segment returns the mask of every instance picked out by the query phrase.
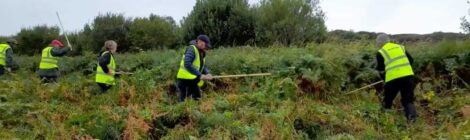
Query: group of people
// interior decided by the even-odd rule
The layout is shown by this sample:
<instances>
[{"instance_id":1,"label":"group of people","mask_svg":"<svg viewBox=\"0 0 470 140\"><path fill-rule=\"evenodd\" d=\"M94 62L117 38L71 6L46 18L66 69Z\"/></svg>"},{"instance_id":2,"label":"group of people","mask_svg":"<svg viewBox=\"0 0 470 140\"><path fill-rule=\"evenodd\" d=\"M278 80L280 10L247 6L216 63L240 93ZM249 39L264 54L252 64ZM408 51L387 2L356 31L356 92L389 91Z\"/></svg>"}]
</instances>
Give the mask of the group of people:
<instances>
[{"instance_id":1,"label":"group of people","mask_svg":"<svg viewBox=\"0 0 470 140\"><path fill-rule=\"evenodd\" d=\"M376 56L378 64L376 69L381 73L381 77L385 82L385 98L382 100L384 109L391 109L394 99L400 91L401 95L401 103L404 108L405 116L409 122L415 122L417 115L414 103L414 91L413 78L414 74L412 66L413 60L410 54L406 51L405 47L391 42L389 36L382 34L376 38L376 45L379 49ZM179 101L183 101L190 97L195 100L201 99L201 92L200 88L205 81L213 79L205 64L206 53L208 49L212 47L208 36L204 35L199 35L196 39L192 41L183 54L177 74L177 87L179 91ZM106 91L115 85L116 63L114 56L117 49L118 45L115 41L110 40L105 42L102 50L99 54L98 62L96 72L96 81L102 92ZM59 74L57 62L59 57L63 56L70 51L70 47L66 47L58 40L53 40L48 47L43 49L41 61L38 72L40 77L43 82L55 82ZM4 44L0 44L0 74L3 74L5 70L10 72L13 64L13 52L11 48L18 44L17 40L10 39Z\"/></svg>"},{"instance_id":2,"label":"group of people","mask_svg":"<svg viewBox=\"0 0 470 140\"><path fill-rule=\"evenodd\" d=\"M70 51L70 47L64 47L63 43L58 40L53 40L49 45L42 50L41 61L40 61L38 74L43 83L48 83L55 82L59 75L58 64L58 58L66 55ZM11 72L14 65L13 57L14 53L12 48L16 47L19 43L14 39L9 39L6 43L0 44L0 75L2 75L6 72Z\"/></svg>"}]
</instances>

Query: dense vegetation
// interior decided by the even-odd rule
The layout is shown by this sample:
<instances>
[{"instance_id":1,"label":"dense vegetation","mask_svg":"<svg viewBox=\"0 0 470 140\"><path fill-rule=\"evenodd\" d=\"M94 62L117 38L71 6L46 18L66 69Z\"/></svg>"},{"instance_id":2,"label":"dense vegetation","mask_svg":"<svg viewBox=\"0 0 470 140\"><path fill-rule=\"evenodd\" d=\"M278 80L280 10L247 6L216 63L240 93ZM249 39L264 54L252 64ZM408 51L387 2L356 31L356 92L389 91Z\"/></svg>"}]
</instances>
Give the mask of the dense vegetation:
<instances>
[{"instance_id":1,"label":"dense vegetation","mask_svg":"<svg viewBox=\"0 0 470 140\"><path fill-rule=\"evenodd\" d=\"M60 61L62 76L58 85L41 85L35 73L38 57L22 57L17 60L21 68L14 73L1 77L0 86L0 138L41 139L161 139L315 139L426 139L437 138L460 139L469 138L470 132L469 114L470 96L467 83L469 83L470 46L468 41L444 41L438 44L423 43L407 44L409 50L416 60L414 66L417 72L416 101L420 117L417 123L409 126L404 118L398 100L393 111L382 112L379 99L383 96L379 87L369 89L353 94L343 94L348 91L378 80L374 67L376 49L370 42L309 44L305 46L293 47L272 46L267 48L242 47L232 48L220 48L210 51L208 65L214 75L266 72L272 72L274 76L268 77L212 80L204 89L204 96L202 100L177 103L174 82L177 66L182 52L173 50L144 52L136 54L120 54L117 59L120 69L135 72L135 75L121 77L117 86L105 94L97 93L93 75L90 71L96 63L96 56L90 53L77 57L66 57Z\"/></svg>"},{"instance_id":2,"label":"dense vegetation","mask_svg":"<svg viewBox=\"0 0 470 140\"><path fill-rule=\"evenodd\" d=\"M398 99L392 111L381 110L380 100L383 96L381 85L352 94L344 93L379 80L377 73L374 69L376 48L371 41L378 33L345 31L334 31L327 33L323 12L319 6L319 0L262 0L258 5L249 5L247 0L197 0L192 12L178 24L172 18L152 14L148 17L127 17L122 14L110 13L99 15L81 31L69 33L74 49L70 56L61 59L60 64L61 77L58 84L42 85L36 75L40 50L58 35L63 40L59 28L42 25L22 29L15 37L21 44L15 49L17 66L14 72L0 77L0 139L213 139L470 139L470 43L463 34L438 33L427 35L394 35L395 41L405 44L415 60L416 102L419 118L415 124L406 124ZM209 52L208 66L213 75L271 72L274 76L211 80L204 88L203 100L178 103L175 85L175 76L184 46L199 34L208 34L217 48ZM94 80L94 70L96 66L97 52L107 39L117 40L120 53L116 59L120 70L134 72L134 75L122 75L113 89L106 93L99 93ZM470 25L463 17L462 28L468 33ZM0 42L6 41L7 37L0 37Z\"/></svg>"},{"instance_id":3,"label":"dense vegetation","mask_svg":"<svg viewBox=\"0 0 470 140\"><path fill-rule=\"evenodd\" d=\"M171 17L162 16L151 14L147 17L127 17L123 14L109 13L97 15L91 23L84 25L83 29L77 32L69 33L72 44L75 48L71 55L80 55L87 51L99 51L105 40L115 40L119 44L120 52L137 52L143 50L158 50L178 47L189 42L201 34L205 34L211 37L213 45L217 47L224 46L234 46L253 45L268 46L274 44L281 44L286 45L297 44L305 44L313 42L321 42L325 40L326 36L326 27L324 21L324 15L319 5L319 0L264 0L260 3L255 5L249 5L247 0L197 0L193 10L185 17L181 20L179 24ZM12 37L18 39L20 44L16 50L17 53L22 54L32 55L36 54L53 39L59 37L59 28L54 26L38 25L39 26L25 28ZM0 37L0 41L5 41L5 37ZM62 34L60 39L65 40Z\"/></svg>"}]
</instances>

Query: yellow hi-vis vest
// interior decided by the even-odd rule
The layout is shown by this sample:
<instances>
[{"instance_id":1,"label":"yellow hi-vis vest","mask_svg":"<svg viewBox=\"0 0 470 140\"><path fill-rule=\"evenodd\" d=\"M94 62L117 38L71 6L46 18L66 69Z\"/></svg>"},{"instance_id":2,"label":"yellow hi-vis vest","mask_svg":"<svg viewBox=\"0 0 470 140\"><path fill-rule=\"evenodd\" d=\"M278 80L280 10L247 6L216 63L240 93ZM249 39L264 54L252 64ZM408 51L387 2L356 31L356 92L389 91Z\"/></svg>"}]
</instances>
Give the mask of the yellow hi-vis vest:
<instances>
[{"instance_id":1,"label":"yellow hi-vis vest","mask_svg":"<svg viewBox=\"0 0 470 140\"><path fill-rule=\"evenodd\" d=\"M180 64L179 72L178 70L177 77L179 79L183 79L192 80L198 77L197 76L189 72L184 66L184 60L185 56L184 53L181 61ZM196 46L192 45L191 46L195 52L196 57L192 64L193 66L201 72L204 68L204 66L201 66L201 61L199 51ZM200 80L198 84L199 87L203 86L204 83L203 80ZM205 58L204 61L205 63Z\"/></svg>"},{"instance_id":2,"label":"yellow hi-vis vest","mask_svg":"<svg viewBox=\"0 0 470 140\"><path fill-rule=\"evenodd\" d=\"M0 44L0 66L5 66L6 64L6 51L11 47L7 44Z\"/></svg>"},{"instance_id":3,"label":"yellow hi-vis vest","mask_svg":"<svg viewBox=\"0 0 470 140\"><path fill-rule=\"evenodd\" d=\"M58 57L56 57L52 56L51 52L52 52L53 47L49 46L42 50L42 56L39 68L42 69L49 69L58 68Z\"/></svg>"},{"instance_id":4,"label":"yellow hi-vis vest","mask_svg":"<svg viewBox=\"0 0 470 140\"><path fill-rule=\"evenodd\" d=\"M388 82L393 80L399 78L407 76L414 75L414 73L410 63L406 55L406 51L404 47L400 45L392 43L388 43L383 46L383 48L379 50L384 59L385 69L385 82Z\"/></svg>"},{"instance_id":5,"label":"yellow hi-vis vest","mask_svg":"<svg viewBox=\"0 0 470 140\"><path fill-rule=\"evenodd\" d=\"M96 77L95 79L97 83L101 83L109 85L115 85L115 78L114 78L116 66L115 60L113 55L110 55L110 62L107 66L111 71L112 75L109 75L104 72L102 68L98 63L97 66L97 72ZM111 53L108 51L106 51L101 54L101 56L102 56L107 53Z\"/></svg>"}]
</instances>

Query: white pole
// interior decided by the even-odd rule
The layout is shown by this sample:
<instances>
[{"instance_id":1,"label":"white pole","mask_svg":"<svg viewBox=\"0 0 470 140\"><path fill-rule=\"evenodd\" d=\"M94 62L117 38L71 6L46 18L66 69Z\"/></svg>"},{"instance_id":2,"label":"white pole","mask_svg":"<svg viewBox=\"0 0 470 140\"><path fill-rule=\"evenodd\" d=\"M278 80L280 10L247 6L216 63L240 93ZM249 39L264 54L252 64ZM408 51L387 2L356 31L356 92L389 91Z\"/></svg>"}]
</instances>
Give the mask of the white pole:
<instances>
[{"instance_id":1,"label":"white pole","mask_svg":"<svg viewBox=\"0 0 470 140\"><path fill-rule=\"evenodd\" d=\"M58 19L63 32L67 42L68 46L68 48L69 46L71 50L73 50L67 35L64 28L61 20L58 12L56 10L56 14Z\"/></svg>"}]
</instances>

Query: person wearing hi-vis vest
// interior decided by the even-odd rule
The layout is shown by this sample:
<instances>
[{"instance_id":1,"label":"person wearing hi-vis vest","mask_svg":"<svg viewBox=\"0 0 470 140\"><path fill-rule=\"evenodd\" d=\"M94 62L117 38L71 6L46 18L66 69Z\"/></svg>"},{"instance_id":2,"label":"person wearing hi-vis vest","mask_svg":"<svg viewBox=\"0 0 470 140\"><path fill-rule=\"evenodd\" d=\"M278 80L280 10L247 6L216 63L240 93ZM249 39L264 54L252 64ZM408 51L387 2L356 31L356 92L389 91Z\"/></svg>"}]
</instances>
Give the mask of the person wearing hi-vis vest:
<instances>
[{"instance_id":1,"label":"person wearing hi-vis vest","mask_svg":"<svg viewBox=\"0 0 470 140\"><path fill-rule=\"evenodd\" d=\"M205 61L206 53L207 49L211 48L209 37L205 35L199 35L195 41L190 41L192 42L190 46L186 48L185 52L180 63L179 69L177 75L177 86L180 94L179 97L179 101L182 102L188 97L192 97L195 100L199 100L201 98L201 94L200 87L204 84L204 80L212 80L212 76L209 72L205 66Z\"/></svg>"},{"instance_id":2,"label":"person wearing hi-vis vest","mask_svg":"<svg viewBox=\"0 0 470 140\"><path fill-rule=\"evenodd\" d=\"M399 91L401 95L401 103L404 109L406 119L411 123L415 122L417 117L416 109L414 103L414 85L413 81L414 73L412 66L413 60L410 54L406 50L404 46L392 43L389 36L384 34L379 34L376 40L376 45L380 48L376 55L377 61L377 70L380 72L381 78L385 80L383 105L384 109L391 109L394 99L397 95Z\"/></svg>"},{"instance_id":3,"label":"person wearing hi-vis vest","mask_svg":"<svg viewBox=\"0 0 470 140\"><path fill-rule=\"evenodd\" d=\"M14 54L12 49L18 44L16 40L12 39L8 39L6 43L2 44L0 44L0 75L3 75L5 72L5 70L9 72L11 72L11 68L13 67L13 56Z\"/></svg>"},{"instance_id":4,"label":"person wearing hi-vis vest","mask_svg":"<svg viewBox=\"0 0 470 140\"><path fill-rule=\"evenodd\" d=\"M102 92L105 92L112 87L115 83L116 61L115 63L114 55L117 49L117 44L114 40L109 40L105 42L103 47L99 54L97 70L96 71L96 75L95 79Z\"/></svg>"},{"instance_id":5,"label":"person wearing hi-vis vest","mask_svg":"<svg viewBox=\"0 0 470 140\"><path fill-rule=\"evenodd\" d=\"M61 41L57 40L53 40L50 44L50 45L43 49L42 52L40 64L38 73L42 83L55 83L60 74L58 65L59 57L61 57L65 55L71 50L70 47L71 46L65 47Z\"/></svg>"}]
</instances>

